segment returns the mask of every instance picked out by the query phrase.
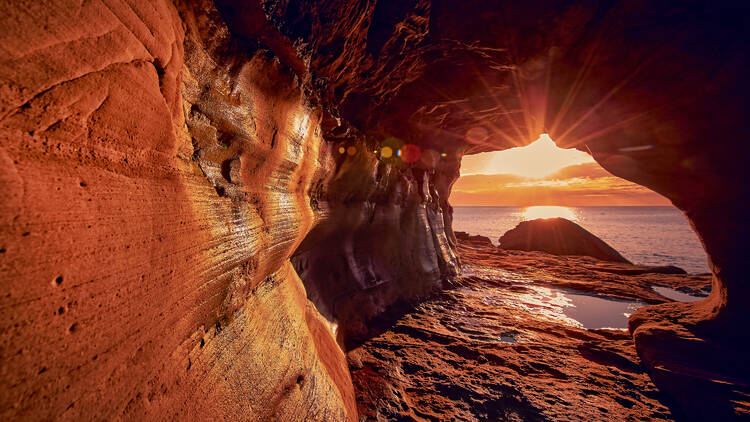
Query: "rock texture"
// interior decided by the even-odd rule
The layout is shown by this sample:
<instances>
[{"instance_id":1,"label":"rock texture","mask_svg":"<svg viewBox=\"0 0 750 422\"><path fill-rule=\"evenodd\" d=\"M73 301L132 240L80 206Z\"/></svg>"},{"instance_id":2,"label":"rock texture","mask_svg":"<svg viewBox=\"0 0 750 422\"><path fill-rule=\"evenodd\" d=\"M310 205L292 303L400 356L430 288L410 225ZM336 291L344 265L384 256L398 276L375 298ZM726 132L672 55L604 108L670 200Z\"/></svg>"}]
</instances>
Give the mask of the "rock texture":
<instances>
[{"instance_id":1,"label":"rock texture","mask_svg":"<svg viewBox=\"0 0 750 422\"><path fill-rule=\"evenodd\" d=\"M316 219L307 192L336 165L321 148L320 112L312 106L296 75L266 51L236 43L211 3L142 2L17 3L3 11L2 105L0 127L2 288L0 312L1 419L39 420L149 419L153 420L200 419L352 420L356 419L350 376L331 330L310 301L289 259Z\"/></svg>"},{"instance_id":2,"label":"rock texture","mask_svg":"<svg viewBox=\"0 0 750 422\"><path fill-rule=\"evenodd\" d=\"M305 282L310 299L334 326L341 344L354 344L369 336L368 320L386 312L393 307L425 296L441 286L441 280L457 274L457 259L448 241L450 230L450 209L447 201L449 185L445 182L454 180L455 165L449 163L432 169L420 165L405 167L379 160L372 152L373 145L350 143L347 147L357 148L353 155L346 154L321 193L313 198L321 218L291 259L299 275Z\"/></svg>"},{"instance_id":3,"label":"rock texture","mask_svg":"<svg viewBox=\"0 0 750 422\"><path fill-rule=\"evenodd\" d=\"M553 218L549 219L539 219L521 222L514 228L505 233L499 240L502 249L532 251L541 251L557 255L581 255L590 256L605 261L629 263L620 253L596 236L572 221L562 218Z\"/></svg>"},{"instance_id":4,"label":"rock texture","mask_svg":"<svg viewBox=\"0 0 750 422\"><path fill-rule=\"evenodd\" d=\"M490 273L510 272L519 275L518 277L532 282L536 285L571 289L615 298L640 301L650 304L660 304L673 301L664 297L653 290L652 286L660 286L674 288L694 296L704 298L710 293L712 280L709 274L689 274L664 271L665 267L640 266L631 264L599 260L588 256L560 256L538 251L529 251L507 250L489 245L480 239L459 240L458 247L460 257L467 267L462 273L465 280L474 275L486 279L486 271L482 270L478 273L470 268L472 265L490 268Z\"/></svg>"},{"instance_id":5,"label":"rock texture","mask_svg":"<svg viewBox=\"0 0 750 422\"><path fill-rule=\"evenodd\" d=\"M456 231L454 235L457 241L469 241L473 243L481 243L487 246L493 246L491 241L488 237L480 235L472 235L466 232Z\"/></svg>"},{"instance_id":6,"label":"rock texture","mask_svg":"<svg viewBox=\"0 0 750 422\"><path fill-rule=\"evenodd\" d=\"M421 303L377 336L347 354L356 390L359 413L366 420L675 420L674 404L654 386L638 357L631 337L625 331L604 329L585 330L572 325L554 302L538 294L549 287L566 287L601 295L659 303L669 300L656 295L650 288L651 283L700 289L710 285L710 277L684 275L614 276L599 269L613 266L634 267L626 264L615 264L588 258L552 255L539 252L504 251L477 239L460 241L458 246L466 275L456 280L452 288ZM750 409L742 404L739 409L746 416Z\"/></svg>"},{"instance_id":7,"label":"rock texture","mask_svg":"<svg viewBox=\"0 0 750 422\"><path fill-rule=\"evenodd\" d=\"M641 421L674 420L662 397L640 364L630 336L625 331L607 330L586 330L547 320L529 312L492 300L498 288L490 283L479 283L470 287L447 291L442 296L425 301L400 319L388 330L347 354L356 390L359 415L365 421L391 420L443 421L447 420L496 421L628 420Z\"/></svg>"},{"instance_id":8,"label":"rock texture","mask_svg":"<svg viewBox=\"0 0 750 422\"><path fill-rule=\"evenodd\" d=\"M745 325L750 316L744 242L748 237L748 143L740 142L748 119L748 51L750 14L744 5L727 2L549 1L502 2L471 0L457 4L444 0L377 1L111 0L85 2L44 0L7 3L0 18L0 274L0 414L5 419L163 419L212 417L222 419L355 419L356 408L341 346L367 339L373 318L437 289L457 271L448 196L463 154L528 144L544 130L560 145L589 151L608 171L662 193L686 213L706 247L714 277L711 297L697 303L664 305L635 315L631 325L637 348L659 386L691 406L699 389L678 389L674 386L750 379L743 357L750 343Z\"/></svg>"}]
</instances>

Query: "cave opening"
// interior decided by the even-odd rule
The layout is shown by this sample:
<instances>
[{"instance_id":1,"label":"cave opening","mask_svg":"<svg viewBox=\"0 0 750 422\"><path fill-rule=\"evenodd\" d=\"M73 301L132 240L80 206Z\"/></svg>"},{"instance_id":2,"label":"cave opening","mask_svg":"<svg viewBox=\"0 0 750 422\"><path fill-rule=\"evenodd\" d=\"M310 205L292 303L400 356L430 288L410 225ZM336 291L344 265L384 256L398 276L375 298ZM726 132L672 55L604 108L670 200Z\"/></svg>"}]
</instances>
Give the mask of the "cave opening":
<instances>
[{"instance_id":1,"label":"cave opening","mask_svg":"<svg viewBox=\"0 0 750 422\"><path fill-rule=\"evenodd\" d=\"M484 238L485 249L497 248L521 255L517 259L530 259L526 252L544 256L548 270L559 278L573 256L589 256L595 258L582 265L588 269L607 266L611 261L633 266L632 272L673 274L688 273L701 278L701 283L679 284L680 277L669 278L669 284L652 276L645 291L679 302L692 302L706 298L711 290L707 258L700 241L683 213L662 196L642 186L610 174L585 151L559 148L547 134L541 134L537 140L525 146L499 151L483 152L462 157L460 175L451 190L450 202L453 207L452 225L460 242L465 241L478 248L477 240ZM547 314L586 329L614 328L625 329L631 314L654 299L642 293L628 292L624 284L610 292L582 283L552 283L533 287L529 292L514 298L526 307L542 303L551 304ZM505 279L521 276L537 281L550 275L517 267L520 271L502 275L492 274L499 261L476 259L478 255L470 252L463 268L470 273ZM590 232L591 239L610 249L608 253L603 253L574 232L573 227ZM595 279L601 275L594 273L581 276ZM612 271L624 273L629 270L621 269ZM561 219L559 226L551 224Z\"/></svg>"},{"instance_id":2,"label":"cave opening","mask_svg":"<svg viewBox=\"0 0 750 422\"><path fill-rule=\"evenodd\" d=\"M538 139L528 145L499 151L483 152L464 156L461 161L460 176L452 187L449 201L453 207L453 230L486 236L497 245L501 236L521 221L554 218L564 218L583 226L619 251L633 263L641 265L674 265L694 274L704 274L709 272L706 255L700 240L683 213L666 198L648 188L614 175L598 164L588 152L558 147L548 134L542 133Z\"/></svg>"}]
</instances>

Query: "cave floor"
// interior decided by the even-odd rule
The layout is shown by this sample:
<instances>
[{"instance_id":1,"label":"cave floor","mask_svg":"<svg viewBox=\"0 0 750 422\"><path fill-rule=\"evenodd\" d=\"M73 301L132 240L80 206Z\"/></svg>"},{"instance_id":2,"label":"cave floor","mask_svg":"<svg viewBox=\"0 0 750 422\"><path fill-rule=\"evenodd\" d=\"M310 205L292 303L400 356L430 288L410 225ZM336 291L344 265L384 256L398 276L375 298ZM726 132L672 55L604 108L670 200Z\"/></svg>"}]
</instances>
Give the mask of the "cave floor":
<instances>
[{"instance_id":1,"label":"cave floor","mask_svg":"<svg viewBox=\"0 0 750 422\"><path fill-rule=\"evenodd\" d=\"M571 287L612 297L658 303L667 299L654 294L648 283L682 288L693 293L699 292L710 281L708 276L648 274L614 274L610 265L582 258L556 257L540 253L500 252L488 245L465 243L459 247L466 272L453 286L417 305L382 332L347 354L356 392L360 419L366 420L673 420L672 416L661 395L641 366L628 331L619 329L587 329L562 315L554 303L541 303L527 298L541 286Z\"/></svg>"}]
</instances>

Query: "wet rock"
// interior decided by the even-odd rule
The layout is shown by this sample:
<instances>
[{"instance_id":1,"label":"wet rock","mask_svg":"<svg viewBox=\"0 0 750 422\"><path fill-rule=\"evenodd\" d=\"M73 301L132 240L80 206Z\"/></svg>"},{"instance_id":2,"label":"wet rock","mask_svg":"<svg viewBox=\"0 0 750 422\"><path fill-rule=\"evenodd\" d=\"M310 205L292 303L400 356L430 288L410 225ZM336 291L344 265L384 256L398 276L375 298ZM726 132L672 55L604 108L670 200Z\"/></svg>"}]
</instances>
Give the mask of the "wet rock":
<instances>
[{"instance_id":1,"label":"wet rock","mask_svg":"<svg viewBox=\"0 0 750 422\"><path fill-rule=\"evenodd\" d=\"M545 252L507 250L488 246L468 240L458 243L458 251L464 265L460 283L473 285L483 278L491 277L494 281L510 289L523 288L523 284L515 286L508 285L508 281L533 279L535 284L572 289L625 299L632 299L652 304L660 304L670 300L654 291L653 286L664 286L688 292L705 299L711 290L712 277L706 274L673 274L649 271L652 267L598 260L587 256L565 255L553 255Z\"/></svg>"},{"instance_id":2,"label":"wet rock","mask_svg":"<svg viewBox=\"0 0 750 422\"><path fill-rule=\"evenodd\" d=\"M671 265L663 266L637 266L627 267L621 265L617 267L608 267L605 265L601 265L596 268L600 271L609 272L617 274L630 275L635 275L651 273L662 274L688 274L685 270L676 266Z\"/></svg>"},{"instance_id":3,"label":"wet rock","mask_svg":"<svg viewBox=\"0 0 750 422\"><path fill-rule=\"evenodd\" d=\"M539 219L520 222L515 228L508 231L499 239L500 245L503 249L531 251L541 251L557 255L581 255L590 256L605 261L610 261L626 263L631 263L614 249L603 241L577 224L564 218L553 218L551 219Z\"/></svg>"},{"instance_id":4,"label":"wet rock","mask_svg":"<svg viewBox=\"0 0 750 422\"><path fill-rule=\"evenodd\" d=\"M392 326L347 354L355 386L360 417L366 420L390 419L471 420L675 420L667 398L658 391L638 357L631 337L623 330L585 330L548 317L537 304L524 302L524 293L511 287L551 286L547 280L551 272L563 279L567 265L576 266L579 258L518 251L513 255L503 254L496 248L481 245L481 241L459 241L460 258L466 268L488 268L487 273L460 278L459 287L430 298L402 316ZM592 294L613 292L615 285L637 297L641 291L630 286L640 277L622 276L603 285L592 271L586 281ZM525 254L529 257L529 265L498 272L498 263L512 264ZM547 258L542 275L531 260L542 256ZM581 274L572 274L566 277L581 280ZM689 284L688 276L680 277Z\"/></svg>"}]
</instances>

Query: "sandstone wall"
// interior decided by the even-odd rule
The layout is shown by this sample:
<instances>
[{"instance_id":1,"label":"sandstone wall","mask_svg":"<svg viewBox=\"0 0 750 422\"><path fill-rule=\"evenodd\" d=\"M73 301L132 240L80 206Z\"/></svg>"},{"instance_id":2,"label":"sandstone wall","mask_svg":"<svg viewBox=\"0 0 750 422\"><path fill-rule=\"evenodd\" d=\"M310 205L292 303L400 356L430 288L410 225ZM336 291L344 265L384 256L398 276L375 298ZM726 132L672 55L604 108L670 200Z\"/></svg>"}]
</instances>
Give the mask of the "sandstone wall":
<instances>
[{"instance_id":1,"label":"sandstone wall","mask_svg":"<svg viewBox=\"0 0 750 422\"><path fill-rule=\"evenodd\" d=\"M0 70L2 81L0 240L1 246L0 371L2 383L0 410L3 419L221 419L340 420L356 418L350 379L343 355L326 323L309 300L288 259L317 219L308 197L309 188L335 165L321 149L320 111L309 101L297 77L269 51L235 43L212 4L161 2L47 2L18 3L4 11L1 26L5 54Z\"/></svg>"}]
</instances>

